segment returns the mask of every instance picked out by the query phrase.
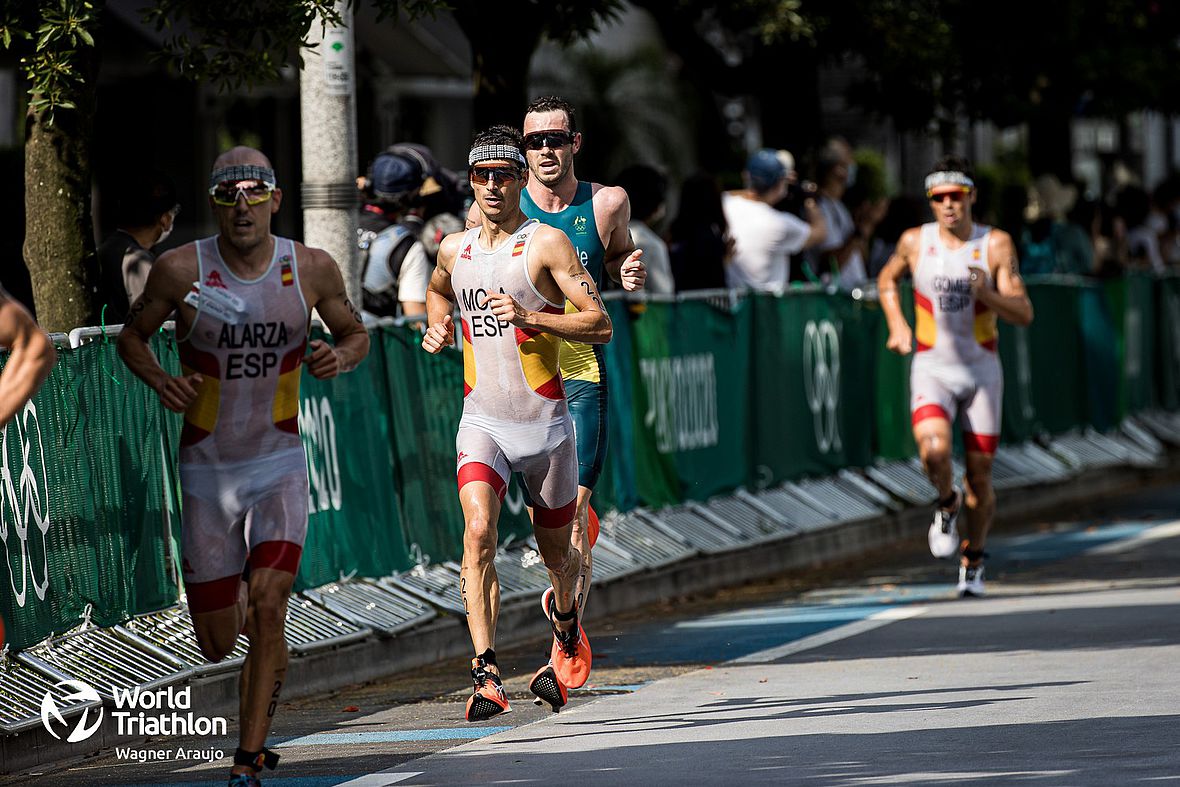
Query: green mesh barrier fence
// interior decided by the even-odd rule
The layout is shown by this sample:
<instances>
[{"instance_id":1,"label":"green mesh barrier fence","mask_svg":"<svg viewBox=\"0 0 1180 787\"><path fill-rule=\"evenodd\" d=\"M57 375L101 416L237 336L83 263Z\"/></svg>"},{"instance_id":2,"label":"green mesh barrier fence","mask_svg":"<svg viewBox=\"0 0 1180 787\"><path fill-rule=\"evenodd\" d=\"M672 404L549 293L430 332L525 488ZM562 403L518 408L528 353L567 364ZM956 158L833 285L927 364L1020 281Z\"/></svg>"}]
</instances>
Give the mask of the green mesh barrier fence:
<instances>
[{"instance_id":1,"label":"green mesh barrier fence","mask_svg":"<svg viewBox=\"0 0 1180 787\"><path fill-rule=\"evenodd\" d=\"M1170 276L1160 280L1155 290L1156 328L1156 356L1153 360L1153 365L1156 370L1157 400L1161 407L1171 410L1180 409L1180 276Z\"/></svg>"},{"instance_id":2,"label":"green mesh barrier fence","mask_svg":"<svg viewBox=\"0 0 1180 787\"><path fill-rule=\"evenodd\" d=\"M414 560L458 560L462 554L463 519L457 491L455 437L463 407L463 364L460 352L448 350L434 356L420 349L421 335L407 327L385 328L374 334L374 352L383 352L389 391L388 406L392 414L393 448L398 468L397 486L407 542ZM531 533L531 526L514 478L499 518L499 541L523 538Z\"/></svg>"},{"instance_id":3,"label":"green mesh barrier fence","mask_svg":"<svg viewBox=\"0 0 1180 787\"><path fill-rule=\"evenodd\" d=\"M398 463L395 451L385 353L371 351L355 370L328 380L318 380L306 373L301 380L299 426L308 458L309 484L309 526L295 589L313 587L353 575L377 577L412 566L402 525L397 489Z\"/></svg>"},{"instance_id":4,"label":"green mesh barrier fence","mask_svg":"<svg viewBox=\"0 0 1180 787\"><path fill-rule=\"evenodd\" d=\"M811 475L825 475L844 466L868 464L872 458L875 371L879 358L877 335L878 312L843 294L795 292L780 298L764 295L754 297L755 318L751 424L758 483L764 484Z\"/></svg>"},{"instance_id":5,"label":"green mesh barrier fence","mask_svg":"<svg viewBox=\"0 0 1180 787\"><path fill-rule=\"evenodd\" d=\"M743 484L749 473L748 413L750 353L750 307L747 300L734 308L705 301L690 301L675 303L650 303L640 312L626 314L616 308L614 322L627 324L628 330L623 342L617 336L608 347L615 353L631 353L627 388L616 384L612 388L612 416L629 423L632 443L621 442L614 452L634 457L637 497L651 506L676 503L686 499L700 500Z\"/></svg>"},{"instance_id":6,"label":"green mesh barrier fence","mask_svg":"<svg viewBox=\"0 0 1180 787\"><path fill-rule=\"evenodd\" d=\"M1155 377L1156 309L1154 279L1142 273L1128 273L1125 277L1106 282L1105 289L1114 329L1119 367L1122 373L1118 375L1116 421L1157 405Z\"/></svg>"},{"instance_id":7,"label":"green mesh barrier fence","mask_svg":"<svg viewBox=\"0 0 1180 787\"><path fill-rule=\"evenodd\" d=\"M599 511L700 500L745 484L755 486L913 454L908 405L908 361L884 350L886 331L879 307L841 295L794 291L782 297L759 295L725 303L698 301L636 305L608 302L616 333L605 352L610 390L610 451L595 501ZM77 625L89 606L94 622L106 626L177 601L177 452L180 417L163 409L156 396L122 365L111 342L100 341L62 352L48 383L0 435L0 538L5 554L0 573L0 611L7 624L7 644L21 649ZM309 460L311 521L297 587L313 586L351 575L380 577L416 564L461 558L463 523L455 482L455 434L462 411L462 355L452 350L433 357L421 350L419 333L400 327L374 330L371 354L355 371L328 382L304 376L299 419ZM1054 276L1028 282L1037 320L1029 329L1001 326L1000 345L1005 374L1003 438L1015 441L1090 425L1105 429L1148 407L1180 408L1180 278L1133 277L1103 284ZM500 518L500 541L524 538L532 529L514 479ZM175 341L162 333L152 343L166 370L178 371ZM912 297L903 288L903 304L912 317Z\"/></svg>"},{"instance_id":8,"label":"green mesh barrier fence","mask_svg":"<svg viewBox=\"0 0 1180 787\"><path fill-rule=\"evenodd\" d=\"M94 623L111 626L135 614L166 608L177 600L172 544L165 509L165 479L168 465L163 448L167 421L153 394L128 372L110 342L96 342L74 350L60 349L58 362L45 386L3 431L0 491L0 533L6 564L0 571L0 611L7 623L7 644L20 649L76 625L89 605Z\"/></svg>"},{"instance_id":9,"label":"green mesh barrier fence","mask_svg":"<svg viewBox=\"0 0 1180 787\"><path fill-rule=\"evenodd\" d=\"M873 446L876 456L886 460L903 459L917 455L912 436L910 412L910 365L913 354L902 356L886 349L888 327L882 311L875 321L875 330L869 339L874 349L875 394L872 406L874 415ZM906 284L899 288L903 311L912 329L915 319L912 287Z\"/></svg>"}]
</instances>

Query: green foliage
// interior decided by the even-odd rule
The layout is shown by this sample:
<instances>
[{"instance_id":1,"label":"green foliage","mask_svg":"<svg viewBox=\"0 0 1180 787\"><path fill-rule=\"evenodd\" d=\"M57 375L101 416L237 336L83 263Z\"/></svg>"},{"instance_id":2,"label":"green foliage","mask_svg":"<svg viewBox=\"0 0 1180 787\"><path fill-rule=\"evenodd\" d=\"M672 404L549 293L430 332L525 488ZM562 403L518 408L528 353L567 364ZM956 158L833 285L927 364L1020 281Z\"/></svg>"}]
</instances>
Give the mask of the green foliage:
<instances>
[{"instance_id":1,"label":"green foliage","mask_svg":"<svg viewBox=\"0 0 1180 787\"><path fill-rule=\"evenodd\" d=\"M30 107L37 112L45 112L50 124L57 109L76 109L81 93L88 88L79 63L80 48L94 48L98 17L93 3L83 0L60 0L56 3L30 4L8 0L0 11L0 41L6 49L12 49L15 41L23 49L31 45L32 52L20 58L21 67L29 83Z\"/></svg>"},{"instance_id":2,"label":"green foliage","mask_svg":"<svg viewBox=\"0 0 1180 787\"><path fill-rule=\"evenodd\" d=\"M293 61L301 63L301 51L312 24L321 16L327 25L341 22L334 0L239 0L235 2L211 2L207 0L153 0L141 11L144 23L166 34L164 49L159 55L180 75L193 80L210 80L220 91L277 80L281 67ZM93 48L100 17L95 3L87 0L63 0L35 3L24 0L4 0L0 8L0 43L6 48L32 48L20 61L29 85L32 109L46 112L51 123L54 111L77 108L82 91L94 91L79 66L81 48ZM407 17L411 19L449 7L444 0L371 0L381 19Z\"/></svg>"},{"instance_id":3,"label":"green foliage","mask_svg":"<svg viewBox=\"0 0 1180 787\"><path fill-rule=\"evenodd\" d=\"M832 59L853 53L865 67L865 80L855 88L853 99L870 109L889 114L904 128L920 128L961 115L992 120L1002 126L1021 122L1040 112L1114 115L1147 107L1174 111L1180 104L1180 70L1176 69L1180 36L1180 4L1145 0L1065 0L1055 3L1031 3L1014 0L997 0L984 6L970 0L832 0L808 9L820 31L821 50Z\"/></svg>"},{"instance_id":4,"label":"green foliage","mask_svg":"<svg viewBox=\"0 0 1180 787\"><path fill-rule=\"evenodd\" d=\"M207 79L222 91L276 80L282 67L293 56L299 59L299 49L316 19L321 16L326 24L336 25L342 21L333 0L290 0L275 2L264 0L248 0L232 3L213 3L200 0L157 0L142 11L143 22L166 34L163 52L159 55L181 76L192 80Z\"/></svg>"},{"instance_id":5,"label":"green foliage","mask_svg":"<svg viewBox=\"0 0 1180 787\"><path fill-rule=\"evenodd\" d=\"M543 20L541 29L546 37L561 44L571 44L597 31L603 23L616 19L623 6L622 0L598 0L592 3L585 0L555 0L539 3L529 0L522 3L517 0L516 5L523 6L518 13L540 16ZM504 2L490 4L496 14L503 13L504 9Z\"/></svg>"},{"instance_id":6,"label":"green foliage","mask_svg":"<svg viewBox=\"0 0 1180 787\"><path fill-rule=\"evenodd\" d=\"M608 54L585 43L563 50L543 49L534 59L530 83L537 94L557 94L568 98L577 108L579 127L588 140L578 156L578 173L596 180L607 180L625 166L636 163L658 164L677 178L692 169L690 121L684 96L680 94L663 51L657 47L641 47L621 55Z\"/></svg>"},{"instance_id":7,"label":"green foliage","mask_svg":"<svg viewBox=\"0 0 1180 787\"><path fill-rule=\"evenodd\" d=\"M180 76L193 80L207 80L221 92L278 80L282 67L294 63L302 64L302 49L314 47L305 41L312 25L320 18L324 26L339 25L342 20L335 0L241 0L231 3L210 2L206 0L156 0L142 12L143 21L158 31L170 33L159 56ZM444 0L370 0L378 10L378 21L400 18L403 13L411 20L449 7ZM357 0L348 0L349 7Z\"/></svg>"},{"instance_id":8,"label":"green foliage","mask_svg":"<svg viewBox=\"0 0 1180 787\"><path fill-rule=\"evenodd\" d=\"M890 190L887 184L885 156L879 151L871 148L857 148L854 153L854 159L857 165L856 187L863 193L866 199L876 201L889 195Z\"/></svg>"}]
</instances>

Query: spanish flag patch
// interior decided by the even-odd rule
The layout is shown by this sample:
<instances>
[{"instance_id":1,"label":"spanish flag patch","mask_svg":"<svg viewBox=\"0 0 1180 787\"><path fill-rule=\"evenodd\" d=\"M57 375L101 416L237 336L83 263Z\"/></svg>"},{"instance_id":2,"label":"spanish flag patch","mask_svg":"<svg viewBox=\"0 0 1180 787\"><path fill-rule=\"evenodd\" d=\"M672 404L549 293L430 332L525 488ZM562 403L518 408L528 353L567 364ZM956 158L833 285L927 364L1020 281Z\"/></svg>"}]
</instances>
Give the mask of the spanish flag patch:
<instances>
[{"instance_id":1,"label":"spanish flag patch","mask_svg":"<svg viewBox=\"0 0 1180 787\"><path fill-rule=\"evenodd\" d=\"M526 244L526 240L522 238L516 241L512 252L512 256L516 257L520 256L523 252L525 248Z\"/></svg>"},{"instance_id":2,"label":"spanish flag patch","mask_svg":"<svg viewBox=\"0 0 1180 787\"><path fill-rule=\"evenodd\" d=\"M281 271L281 275L282 287L291 286L294 282L292 263L290 256L285 255L280 259Z\"/></svg>"}]
</instances>

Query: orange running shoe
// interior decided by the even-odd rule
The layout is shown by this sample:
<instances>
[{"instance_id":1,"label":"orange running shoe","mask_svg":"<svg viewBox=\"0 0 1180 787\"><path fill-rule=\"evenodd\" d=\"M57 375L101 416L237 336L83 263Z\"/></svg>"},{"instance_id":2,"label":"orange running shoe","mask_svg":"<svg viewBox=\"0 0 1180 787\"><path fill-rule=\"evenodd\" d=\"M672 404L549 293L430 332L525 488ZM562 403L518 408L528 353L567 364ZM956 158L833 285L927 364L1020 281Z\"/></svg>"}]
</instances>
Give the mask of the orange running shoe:
<instances>
[{"instance_id":1,"label":"orange running shoe","mask_svg":"<svg viewBox=\"0 0 1180 787\"><path fill-rule=\"evenodd\" d=\"M567 689L555 672L552 661L540 669L534 676L529 686L530 691L536 696L534 703L540 705L548 702L553 712L558 712L568 701L568 693Z\"/></svg>"},{"instance_id":2,"label":"orange running shoe","mask_svg":"<svg viewBox=\"0 0 1180 787\"><path fill-rule=\"evenodd\" d=\"M466 704L466 720L470 722L484 721L502 713L510 712L511 709L499 676L487 669L487 664L482 658L472 658L472 667L471 671L475 691Z\"/></svg>"},{"instance_id":3,"label":"orange running shoe","mask_svg":"<svg viewBox=\"0 0 1180 787\"><path fill-rule=\"evenodd\" d=\"M557 612L555 604L555 595L552 588L547 588L542 597L542 606L550 620L554 635L550 661L557 676L566 688L579 688L586 684L591 668L592 652L588 639L574 612L572 627L567 631L562 631L556 626Z\"/></svg>"},{"instance_id":4,"label":"orange running shoe","mask_svg":"<svg viewBox=\"0 0 1180 787\"><path fill-rule=\"evenodd\" d=\"M588 506L588 527L589 545L593 548L599 536L600 526L598 517L592 506Z\"/></svg>"}]
</instances>

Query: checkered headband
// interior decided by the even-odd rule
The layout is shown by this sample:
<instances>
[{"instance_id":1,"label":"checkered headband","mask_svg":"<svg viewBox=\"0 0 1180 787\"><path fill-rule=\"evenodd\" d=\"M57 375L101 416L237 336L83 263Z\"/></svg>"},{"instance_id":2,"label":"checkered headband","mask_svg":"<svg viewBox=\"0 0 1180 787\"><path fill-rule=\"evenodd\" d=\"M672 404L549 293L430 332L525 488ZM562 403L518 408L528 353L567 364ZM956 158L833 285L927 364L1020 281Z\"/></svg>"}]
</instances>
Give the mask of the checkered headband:
<instances>
[{"instance_id":1,"label":"checkered headband","mask_svg":"<svg viewBox=\"0 0 1180 787\"><path fill-rule=\"evenodd\" d=\"M218 184L229 181L259 180L273 187L277 184L273 168L254 165L233 165L215 170L210 174L209 189L215 188Z\"/></svg>"},{"instance_id":2,"label":"checkered headband","mask_svg":"<svg viewBox=\"0 0 1180 787\"><path fill-rule=\"evenodd\" d=\"M527 163L523 155L518 148L508 145L494 144L492 145L483 145L473 148L469 154L469 167L481 162L496 160L503 160L512 161L522 167L526 167Z\"/></svg>"}]
</instances>

